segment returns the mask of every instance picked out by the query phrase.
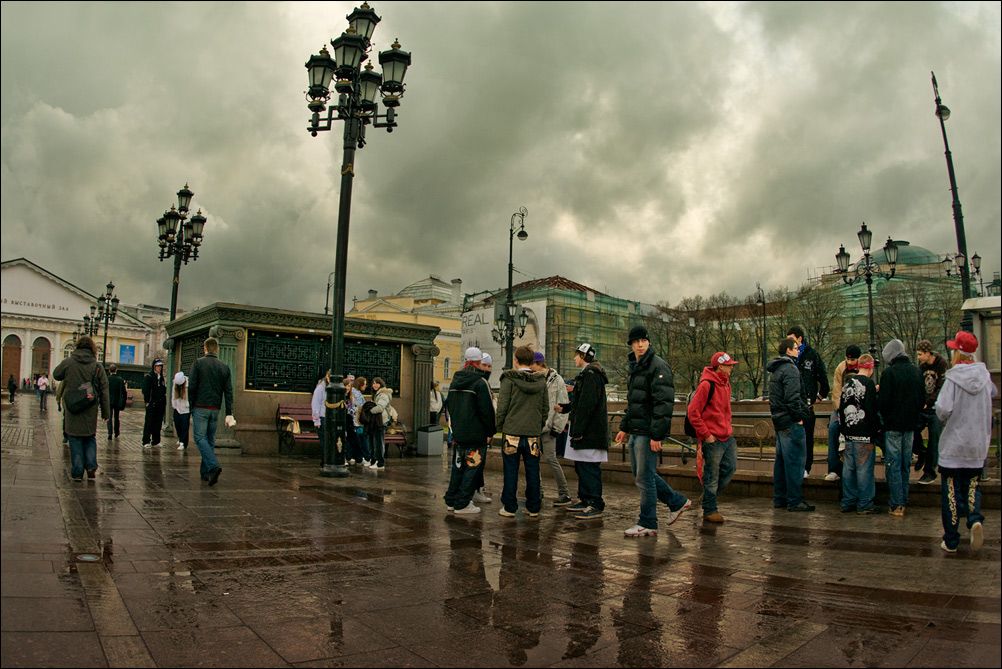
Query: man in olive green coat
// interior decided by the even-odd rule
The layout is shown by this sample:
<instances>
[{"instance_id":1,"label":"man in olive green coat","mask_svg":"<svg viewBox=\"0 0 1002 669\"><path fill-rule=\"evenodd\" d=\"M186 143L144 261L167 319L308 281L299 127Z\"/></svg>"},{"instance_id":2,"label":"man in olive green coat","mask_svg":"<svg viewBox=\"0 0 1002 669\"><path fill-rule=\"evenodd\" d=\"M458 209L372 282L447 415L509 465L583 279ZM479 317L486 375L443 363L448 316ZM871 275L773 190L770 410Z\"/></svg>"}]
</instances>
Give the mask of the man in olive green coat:
<instances>
[{"instance_id":1,"label":"man in olive green coat","mask_svg":"<svg viewBox=\"0 0 1002 669\"><path fill-rule=\"evenodd\" d=\"M540 438L548 416L549 404L545 373L530 370L534 355L531 348L523 346L515 350L516 368L502 373L496 418L497 425L502 434L502 452L504 479L499 515L513 518L517 510L517 480L521 460L525 461L526 479L526 510L531 518L537 518L541 505L539 463L541 452Z\"/></svg>"}]
</instances>

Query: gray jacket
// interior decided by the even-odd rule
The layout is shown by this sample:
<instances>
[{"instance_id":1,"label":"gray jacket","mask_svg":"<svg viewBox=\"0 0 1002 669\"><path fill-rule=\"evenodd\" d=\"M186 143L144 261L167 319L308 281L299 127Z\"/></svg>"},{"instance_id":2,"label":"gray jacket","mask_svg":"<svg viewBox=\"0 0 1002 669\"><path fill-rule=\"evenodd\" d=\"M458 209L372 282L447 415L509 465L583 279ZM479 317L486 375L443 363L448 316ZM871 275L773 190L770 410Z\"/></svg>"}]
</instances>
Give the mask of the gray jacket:
<instances>
[{"instance_id":1,"label":"gray jacket","mask_svg":"<svg viewBox=\"0 0 1002 669\"><path fill-rule=\"evenodd\" d=\"M939 445L939 466L952 469L981 469L987 456L991 437L992 411L992 399L998 392L983 361L969 364L958 364L946 372L945 381L935 405L937 416L946 422L941 435Z\"/></svg>"},{"instance_id":2,"label":"gray jacket","mask_svg":"<svg viewBox=\"0 0 1002 669\"><path fill-rule=\"evenodd\" d=\"M99 407L103 419L107 420L110 416L109 388L106 373L90 350L84 348L76 350L53 370L53 379L63 382L63 395L87 382L91 382L99 400L95 404L79 414L73 414L65 410L65 402L63 408L65 415L65 431L68 435L76 437L88 437L96 434L97 419Z\"/></svg>"},{"instance_id":3,"label":"gray jacket","mask_svg":"<svg viewBox=\"0 0 1002 669\"><path fill-rule=\"evenodd\" d=\"M544 426L544 433L554 432L559 433L563 431L569 418L569 414L557 413L553 407L559 404L564 404L568 402L568 396L565 379L554 369L549 369L546 373L546 382L548 394L548 413L546 422Z\"/></svg>"}]
</instances>

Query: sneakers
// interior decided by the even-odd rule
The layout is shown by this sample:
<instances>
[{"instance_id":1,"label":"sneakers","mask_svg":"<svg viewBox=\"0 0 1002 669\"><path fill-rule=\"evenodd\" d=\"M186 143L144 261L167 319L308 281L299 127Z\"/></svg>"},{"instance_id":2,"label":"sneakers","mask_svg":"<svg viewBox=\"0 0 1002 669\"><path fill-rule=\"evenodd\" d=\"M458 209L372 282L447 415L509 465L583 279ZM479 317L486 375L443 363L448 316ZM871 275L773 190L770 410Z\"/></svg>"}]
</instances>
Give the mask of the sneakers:
<instances>
[{"instance_id":1,"label":"sneakers","mask_svg":"<svg viewBox=\"0 0 1002 669\"><path fill-rule=\"evenodd\" d=\"M945 541L946 540L942 540L940 545L941 549L948 553L956 553L958 549L948 547Z\"/></svg>"},{"instance_id":2,"label":"sneakers","mask_svg":"<svg viewBox=\"0 0 1002 669\"><path fill-rule=\"evenodd\" d=\"M82 476L80 477L71 477L74 482L82 482L83 480Z\"/></svg>"},{"instance_id":3,"label":"sneakers","mask_svg":"<svg viewBox=\"0 0 1002 669\"><path fill-rule=\"evenodd\" d=\"M347 462L348 465L354 465L356 464L356 460L353 458Z\"/></svg>"},{"instance_id":4,"label":"sneakers","mask_svg":"<svg viewBox=\"0 0 1002 669\"><path fill-rule=\"evenodd\" d=\"M570 512L576 512L583 511L589 505L579 499L578 501L574 503L567 506L566 510Z\"/></svg>"},{"instance_id":5,"label":"sneakers","mask_svg":"<svg viewBox=\"0 0 1002 669\"><path fill-rule=\"evenodd\" d=\"M485 494L481 489L477 489L474 493L472 500L474 502L482 504L487 504L492 502L492 499Z\"/></svg>"},{"instance_id":6,"label":"sneakers","mask_svg":"<svg viewBox=\"0 0 1002 669\"><path fill-rule=\"evenodd\" d=\"M889 515L897 517L903 517L905 514L905 508L903 505L898 507L894 507L889 510Z\"/></svg>"},{"instance_id":7,"label":"sneakers","mask_svg":"<svg viewBox=\"0 0 1002 669\"><path fill-rule=\"evenodd\" d=\"M217 466L208 472L208 484L210 487L213 486L217 483L222 470L221 467Z\"/></svg>"},{"instance_id":8,"label":"sneakers","mask_svg":"<svg viewBox=\"0 0 1002 669\"><path fill-rule=\"evenodd\" d=\"M829 472L824 478L825 481L837 481L841 478L840 477L837 473L833 472Z\"/></svg>"},{"instance_id":9,"label":"sneakers","mask_svg":"<svg viewBox=\"0 0 1002 669\"><path fill-rule=\"evenodd\" d=\"M453 506L447 504L446 507L447 511L452 512L456 511L455 510Z\"/></svg>"},{"instance_id":10,"label":"sneakers","mask_svg":"<svg viewBox=\"0 0 1002 669\"><path fill-rule=\"evenodd\" d=\"M981 522L975 522L971 528L970 543L972 551L977 551L983 546L983 528Z\"/></svg>"},{"instance_id":11,"label":"sneakers","mask_svg":"<svg viewBox=\"0 0 1002 669\"><path fill-rule=\"evenodd\" d=\"M570 497L566 495L561 495L551 504L555 507L559 507L566 506L570 505L572 501Z\"/></svg>"},{"instance_id":12,"label":"sneakers","mask_svg":"<svg viewBox=\"0 0 1002 669\"><path fill-rule=\"evenodd\" d=\"M655 529L646 528L638 524L624 531L625 536L632 537L653 536L657 537L658 531Z\"/></svg>"},{"instance_id":13,"label":"sneakers","mask_svg":"<svg viewBox=\"0 0 1002 669\"><path fill-rule=\"evenodd\" d=\"M462 509L457 509L453 512L457 515L477 514L481 512L481 509L470 502L467 506Z\"/></svg>"},{"instance_id":14,"label":"sneakers","mask_svg":"<svg viewBox=\"0 0 1002 669\"><path fill-rule=\"evenodd\" d=\"M803 478L806 479L808 478L810 474L809 472L805 470Z\"/></svg>"},{"instance_id":15,"label":"sneakers","mask_svg":"<svg viewBox=\"0 0 1002 669\"><path fill-rule=\"evenodd\" d=\"M578 519L589 519L598 518L603 515L603 511L592 506L589 506L581 511L574 514L574 517Z\"/></svg>"},{"instance_id":16,"label":"sneakers","mask_svg":"<svg viewBox=\"0 0 1002 669\"><path fill-rule=\"evenodd\" d=\"M856 511L857 515L866 516L879 515L883 513L883 508L876 506L869 507L871 508Z\"/></svg>"},{"instance_id":17,"label":"sneakers","mask_svg":"<svg viewBox=\"0 0 1002 669\"><path fill-rule=\"evenodd\" d=\"M144 443L142 444L143 448L147 449L151 448L151 444L147 443Z\"/></svg>"},{"instance_id":18,"label":"sneakers","mask_svg":"<svg viewBox=\"0 0 1002 669\"><path fill-rule=\"evenodd\" d=\"M724 522L724 517L718 512L714 512L710 514L704 514L703 519L704 522L715 523L719 524Z\"/></svg>"},{"instance_id":19,"label":"sneakers","mask_svg":"<svg viewBox=\"0 0 1002 669\"><path fill-rule=\"evenodd\" d=\"M815 506L803 501L795 505L787 506L787 511L792 512L811 512L815 511Z\"/></svg>"},{"instance_id":20,"label":"sneakers","mask_svg":"<svg viewBox=\"0 0 1002 669\"><path fill-rule=\"evenodd\" d=\"M184 443L180 442L179 441L177 448L177 450L181 451L185 450L185 446Z\"/></svg>"},{"instance_id":21,"label":"sneakers","mask_svg":"<svg viewBox=\"0 0 1002 669\"><path fill-rule=\"evenodd\" d=\"M87 474L87 478L94 479L96 476L96 470L94 469L88 469L86 470Z\"/></svg>"},{"instance_id":22,"label":"sneakers","mask_svg":"<svg viewBox=\"0 0 1002 669\"><path fill-rule=\"evenodd\" d=\"M669 512L666 524L670 526L670 525L674 524L684 511L690 509L692 504L690 500L686 498L685 504L677 510L673 511L669 508Z\"/></svg>"},{"instance_id":23,"label":"sneakers","mask_svg":"<svg viewBox=\"0 0 1002 669\"><path fill-rule=\"evenodd\" d=\"M917 482L923 485L928 485L934 483L937 479L936 475L932 474L924 474Z\"/></svg>"},{"instance_id":24,"label":"sneakers","mask_svg":"<svg viewBox=\"0 0 1002 669\"><path fill-rule=\"evenodd\" d=\"M499 510L499 515L505 517L512 518L510 517L515 517L516 514L507 510L503 507L502 506Z\"/></svg>"},{"instance_id":25,"label":"sneakers","mask_svg":"<svg viewBox=\"0 0 1002 669\"><path fill-rule=\"evenodd\" d=\"M538 518L539 516L539 512L527 512L527 515L531 518Z\"/></svg>"},{"instance_id":26,"label":"sneakers","mask_svg":"<svg viewBox=\"0 0 1002 669\"><path fill-rule=\"evenodd\" d=\"M377 463L373 463L369 465L368 466L369 469L374 470L380 471L385 469L385 466L378 465Z\"/></svg>"},{"instance_id":27,"label":"sneakers","mask_svg":"<svg viewBox=\"0 0 1002 669\"><path fill-rule=\"evenodd\" d=\"M361 464L363 468L367 468L370 467L371 463L370 461L366 459L361 459Z\"/></svg>"}]
</instances>

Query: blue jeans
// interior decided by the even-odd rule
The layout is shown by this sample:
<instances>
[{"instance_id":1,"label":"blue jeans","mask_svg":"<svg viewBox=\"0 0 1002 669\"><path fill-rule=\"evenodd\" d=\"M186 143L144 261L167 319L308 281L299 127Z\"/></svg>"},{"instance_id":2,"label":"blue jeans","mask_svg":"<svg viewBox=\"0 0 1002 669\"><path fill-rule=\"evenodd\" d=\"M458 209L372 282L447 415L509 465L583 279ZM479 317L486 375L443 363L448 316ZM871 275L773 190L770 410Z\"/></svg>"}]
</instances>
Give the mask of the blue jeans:
<instances>
[{"instance_id":1,"label":"blue jeans","mask_svg":"<svg viewBox=\"0 0 1002 669\"><path fill-rule=\"evenodd\" d=\"M586 504L600 511L604 510L605 506L602 494L602 475L600 462L586 462L574 461L575 471L578 477L578 498Z\"/></svg>"},{"instance_id":2,"label":"blue jeans","mask_svg":"<svg viewBox=\"0 0 1002 669\"><path fill-rule=\"evenodd\" d=\"M805 469L806 447L806 433L803 425L794 424L785 430L777 431L776 452L774 464L774 507L786 507L795 506L805 501L802 493L803 473Z\"/></svg>"},{"instance_id":3,"label":"blue jeans","mask_svg":"<svg viewBox=\"0 0 1002 669\"><path fill-rule=\"evenodd\" d=\"M370 456L367 437L364 433L363 428L356 426L355 429L359 451L362 459L368 461L370 460Z\"/></svg>"},{"instance_id":4,"label":"blue jeans","mask_svg":"<svg viewBox=\"0 0 1002 669\"><path fill-rule=\"evenodd\" d=\"M976 522L984 523L984 517L980 512L981 493L979 486L980 469L959 469L940 468L942 480L941 508L944 531L943 540L949 548L955 549L959 543L960 535L958 530L961 517L966 517L968 529Z\"/></svg>"},{"instance_id":5,"label":"blue jeans","mask_svg":"<svg viewBox=\"0 0 1002 669\"><path fill-rule=\"evenodd\" d=\"M839 455L839 446L840 426L837 412L833 412L829 423L828 442L828 455L827 459L828 469L828 473L834 473L839 474L843 469L843 464L840 460Z\"/></svg>"},{"instance_id":6,"label":"blue jeans","mask_svg":"<svg viewBox=\"0 0 1002 669\"><path fill-rule=\"evenodd\" d=\"M884 458L885 462L885 473L889 490L889 505L891 509L907 506L910 481L910 473L912 456L913 432L909 431L905 432L887 430L885 434Z\"/></svg>"},{"instance_id":7,"label":"blue jeans","mask_svg":"<svg viewBox=\"0 0 1002 669\"><path fill-rule=\"evenodd\" d=\"M486 443L480 442L478 443L457 443L452 450L450 481L445 497L446 505L455 509L462 509L467 507L470 503L476 488L477 471L483 467L486 453Z\"/></svg>"},{"instance_id":8,"label":"blue jeans","mask_svg":"<svg viewBox=\"0 0 1002 669\"><path fill-rule=\"evenodd\" d=\"M541 507L540 484L540 472L539 467L541 451L541 445L537 438L535 447L531 449L528 437L520 437L518 447L510 447L503 435L502 440L503 486L501 501L506 511L514 513L518 509L517 493L518 475L521 461L525 462L526 496L526 510L531 513L538 513Z\"/></svg>"},{"instance_id":9,"label":"blue jeans","mask_svg":"<svg viewBox=\"0 0 1002 669\"><path fill-rule=\"evenodd\" d=\"M943 427L943 423L936 414L934 409L925 409L920 413L925 426L928 430L928 439L924 448L920 429L915 431L913 439L914 453L925 453L923 474L929 476L935 476L938 463L940 437Z\"/></svg>"},{"instance_id":10,"label":"blue jeans","mask_svg":"<svg viewBox=\"0 0 1002 669\"><path fill-rule=\"evenodd\" d=\"M732 436L725 440L710 443L702 442L702 449L704 460L702 506L705 516L717 512L717 495L726 488L737 468L737 448L735 438Z\"/></svg>"},{"instance_id":11,"label":"blue jeans","mask_svg":"<svg viewBox=\"0 0 1002 669\"><path fill-rule=\"evenodd\" d=\"M96 440L95 435L85 436L77 436L69 435L69 446L71 462L71 478L82 478L85 469L90 470L96 470L98 466L96 459Z\"/></svg>"},{"instance_id":12,"label":"blue jeans","mask_svg":"<svg viewBox=\"0 0 1002 669\"><path fill-rule=\"evenodd\" d=\"M640 513L638 524L647 529L657 529L657 502L660 501L668 505L670 510L677 511L689 501L685 496L675 491L657 474L658 454L650 449L650 437L645 435L631 435L628 444L630 454L631 470L635 478L635 483L640 492Z\"/></svg>"},{"instance_id":13,"label":"blue jeans","mask_svg":"<svg viewBox=\"0 0 1002 669\"><path fill-rule=\"evenodd\" d=\"M215 410L200 408L193 408L191 412L193 429L193 436L201 456L200 472L203 477L207 477L210 471L220 466L214 451L214 439L218 421L219 410Z\"/></svg>"},{"instance_id":14,"label":"blue jeans","mask_svg":"<svg viewBox=\"0 0 1002 669\"><path fill-rule=\"evenodd\" d=\"M866 511L872 507L875 494L874 472L875 452L873 443L869 441L854 441L847 439L842 472L842 492L841 509L848 510Z\"/></svg>"}]
</instances>

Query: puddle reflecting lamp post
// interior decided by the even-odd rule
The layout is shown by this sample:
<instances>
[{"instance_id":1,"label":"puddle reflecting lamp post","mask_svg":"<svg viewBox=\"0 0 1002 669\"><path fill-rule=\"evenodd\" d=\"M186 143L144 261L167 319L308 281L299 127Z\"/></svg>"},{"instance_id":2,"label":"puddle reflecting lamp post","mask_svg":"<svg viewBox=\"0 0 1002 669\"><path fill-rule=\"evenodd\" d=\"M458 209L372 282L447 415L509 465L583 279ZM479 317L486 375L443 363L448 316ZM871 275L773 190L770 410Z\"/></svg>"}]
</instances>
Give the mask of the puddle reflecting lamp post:
<instances>
[{"instance_id":1,"label":"puddle reflecting lamp post","mask_svg":"<svg viewBox=\"0 0 1002 669\"><path fill-rule=\"evenodd\" d=\"M957 241L958 252L957 256L961 259L958 268L961 281L962 296L965 303L971 296L970 273L967 261L966 237L962 209L960 202L951 152L949 148L945 125L945 121L950 118L951 113L949 108L942 104L935 75L933 71L932 76L932 85L934 90L936 109L935 114L939 120L945 149L945 153L952 196L952 205ZM961 322L961 330L973 332L973 316L964 310Z\"/></svg>"},{"instance_id":2,"label":"puddle reflecting lamp post","mask_svg":"<svg viewBox=\"0 0 1002 669\"><path fill-rule=\"evenodd\" d=\"M875 334L872 292L873 277L877 276L889 281L895 273L898 251L898 247L889 237L883 249L890 268L889 273L880 272L880 266L870 255L872 236L872 232L868 230L864 221L857 235L864 255L863 260L856 264L854 271L855 276L850 279L849 274L850 254L845 250L844 245L840 245L840 250L836 255L838 270L845 284L851 286L861 278L865 279L867 287L870 344L869 353L877 361L877 350Z\"/></svg>"},{"instance_id":3,"label":"puddle reflecting lamp post","mask_svg":"<svg viewBox=\"0 0 1002 669\"><path fill-rule=\"evenodd\" d=\"M404 92L403 80L412 56L395 41L390 49L379 53L382 74L375 72L371 62L362 67L371 48L370 37L381 18L365 2L345 18L350 24L343 34L330 42L334 56L324 47L318 55L311 55L305 66L308 71L309 85L307 93L308 108L313 113L307 130L315 137L319 132L332 130L335 120L343 122L343 153L334 276L334 292L332 312L331 363L332 376L327 388L326 425L335 427L324 430L325 442L322 446L323 463L320 474L324 476L348 477L344 454L346 414L343 401L345 396L343 351L348 239L355 150L364 148L366 125L391 131L396 127L396 109ZM332 79L338 102L328 104ZM385 113L380 114L376 94L381 93Z\"/></svg>"},{"instance_id":4,"label":"puddle reflecting lamp post","mask_svg":"<svg viewBox=\"0 0 1002 669\"><path fill-rule=\"evenodd\" d=\"M98 304L96 312L97 316L97 322L103 321L104 332L101 362L107 362L107 343L109 322L115 322L120 302L119 297L112 295L115 287L113 283L109 281L106 287L106 293L98 297Z\"/></svg>"},{"instance_id":5,"label":"puddle reflecting lamp post","mask_svg":"<svg viewBox=\"0 0 1002 669\"><path fill-rule=\"evenodd\" d=\"M524 228L524 218L527 214L527 210L524 206L512 215L510 223L509 241L508 285L506 299L503 309L495 302L495 327L492 331L492 336L495 342L505 346L505 369L513 369L513 344L514 338L523 336L528 322L528 315L524 308L515 303L512 291L513 275L513 243L515 236L521 241L525 241L529 235ZM516 232L516 218L519 218L519 226ZM517 329L515 325L516 318L519 324Z\"/></svg>"}]
</instances>

